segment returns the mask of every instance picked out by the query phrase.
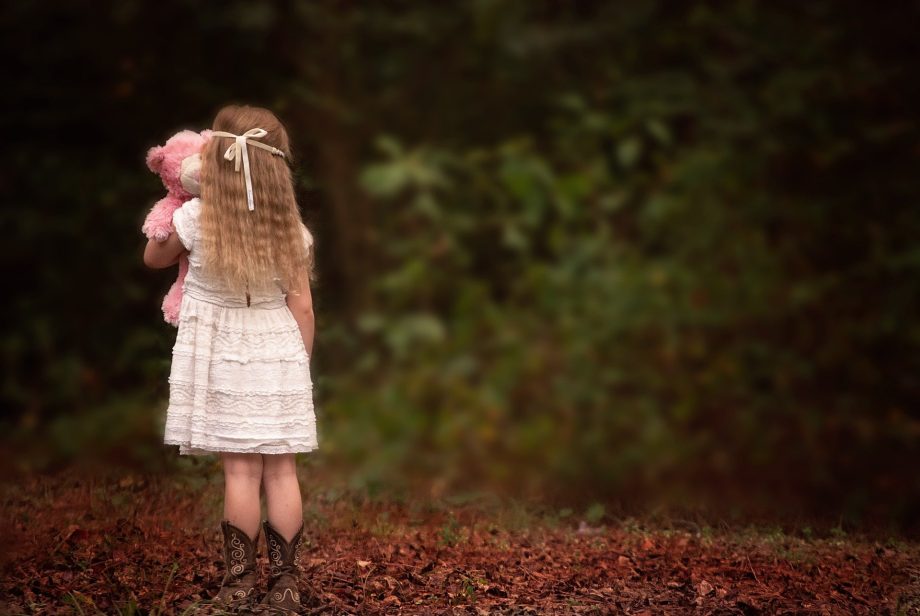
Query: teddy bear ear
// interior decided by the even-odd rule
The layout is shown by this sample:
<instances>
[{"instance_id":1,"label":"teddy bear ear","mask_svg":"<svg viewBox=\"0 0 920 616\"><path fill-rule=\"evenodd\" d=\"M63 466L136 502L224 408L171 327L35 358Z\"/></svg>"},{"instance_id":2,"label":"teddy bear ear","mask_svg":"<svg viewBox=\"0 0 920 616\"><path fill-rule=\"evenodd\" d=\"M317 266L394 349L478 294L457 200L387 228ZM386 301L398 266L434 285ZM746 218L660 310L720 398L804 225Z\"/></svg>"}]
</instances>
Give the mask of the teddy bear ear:
<instances>
[{"instance_id":1,"label":"teddy bear ear","mask_svg":"<svg viewBox=\"0 0 920 616\"><path fill-rule=\"evenodd\" d=\"M200 135L206 142L211 139L212 135L212 130L208 129L207 129L200 131Z\"/></svg>"},{"instance_id":2,"label":"teddy bear ear","mask_svg":"<svg viewBox=\"0 0 920 616\"><path fill-rule=\"evenodd\" d=\"M159 173L161 167L165 157L165 148L161 146L155 146L148 151L146 161L148 168L155 173Z\"/></svg>"}]
</instances>

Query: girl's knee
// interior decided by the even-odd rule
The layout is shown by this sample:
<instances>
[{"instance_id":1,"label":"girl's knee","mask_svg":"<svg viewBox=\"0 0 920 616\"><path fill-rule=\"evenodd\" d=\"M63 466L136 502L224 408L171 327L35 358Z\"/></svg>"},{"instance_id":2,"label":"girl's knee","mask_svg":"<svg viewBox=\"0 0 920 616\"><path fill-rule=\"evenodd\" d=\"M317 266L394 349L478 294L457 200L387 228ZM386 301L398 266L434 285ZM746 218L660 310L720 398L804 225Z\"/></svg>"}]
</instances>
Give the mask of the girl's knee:
<instances>
[{"instance_id":1,"label":"girl's knee","mask_svg":"<svg viewBox=\"0 0 920 616\"><path fill-rule=\"evenodd\" d=\"M263 454L263 477L266 479L278 478L283 477L296 476L296 462L294 454Z\"/></svg>"},{"instance_id":2,"label":"girl's knee","mask_svg":"<svg viewBox=\"0 0 920 616\"><path fill-rule=\"evenodd\" d=\"M244 477L257 480L261 478L263 466L262 456L259 454L248 454L225 452L222 456L225 476Z\"/></svg>"}]
</instances>

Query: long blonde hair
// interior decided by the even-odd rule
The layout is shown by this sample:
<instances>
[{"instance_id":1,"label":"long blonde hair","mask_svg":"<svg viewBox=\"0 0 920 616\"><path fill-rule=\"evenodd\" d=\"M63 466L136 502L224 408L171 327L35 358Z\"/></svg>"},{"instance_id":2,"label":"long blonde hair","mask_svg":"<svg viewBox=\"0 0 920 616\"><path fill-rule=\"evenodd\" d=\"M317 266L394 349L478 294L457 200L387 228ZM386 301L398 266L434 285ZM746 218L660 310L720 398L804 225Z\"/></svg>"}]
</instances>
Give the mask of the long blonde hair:
<instances>
[{"instance_id":1,"label":"long blonde hair","mask_svg":"<svg viewBox=\"0 0 920 616\"><path fill-rule=\"evenodd\" d=\"M231 105L221 109L215 117L212 129L241 135L252 128L266 129L267 135L257 140L280 149L284 154L283 158L257 147L248 148L255 209L248 210L244 174L234 170L234 163L224 159L225 150L233 143L232 139L212 137L202 152L201 185L201 236L204 265L217 275L231 291L243 293L263 287L277 277L283 289L297 291L304 270L313 279L314 261L312 243L309 251L305 245L299 208L295 197L291 171L288 164L291 159L290 141L285 128L274 114L263 108Z\"/></svg>"}]
</instances>

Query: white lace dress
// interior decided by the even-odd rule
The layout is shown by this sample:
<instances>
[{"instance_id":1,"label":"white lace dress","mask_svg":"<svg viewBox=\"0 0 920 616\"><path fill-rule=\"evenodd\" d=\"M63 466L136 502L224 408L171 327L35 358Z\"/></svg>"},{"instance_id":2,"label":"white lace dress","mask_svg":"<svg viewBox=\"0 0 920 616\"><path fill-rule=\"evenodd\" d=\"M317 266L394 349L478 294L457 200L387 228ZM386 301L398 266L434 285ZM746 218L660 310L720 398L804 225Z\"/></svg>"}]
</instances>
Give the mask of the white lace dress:
<instances>
[{"instance_id":1,"label":"white lace dress","mask_svg":"<svg viewBox=\"0 0 920 616\"><path fill-rule=\"evenodd\" d=\"M208 277L197 249L201 202L193 198L175 211L173 220L179 239L189 251L189 270L184 283L178 331L172 354L169 403L167 411L164 439L165 444L178 446L181 455L203 455L221 451L275 454L308 452L318 448L309 359L297 323L286 305L283 290L274 284L251 294L247 307L247 297L229 293L219 281ZM312 243L312 237L304 225L303 230L305 242Z\"/></svg>"}]
</instances>

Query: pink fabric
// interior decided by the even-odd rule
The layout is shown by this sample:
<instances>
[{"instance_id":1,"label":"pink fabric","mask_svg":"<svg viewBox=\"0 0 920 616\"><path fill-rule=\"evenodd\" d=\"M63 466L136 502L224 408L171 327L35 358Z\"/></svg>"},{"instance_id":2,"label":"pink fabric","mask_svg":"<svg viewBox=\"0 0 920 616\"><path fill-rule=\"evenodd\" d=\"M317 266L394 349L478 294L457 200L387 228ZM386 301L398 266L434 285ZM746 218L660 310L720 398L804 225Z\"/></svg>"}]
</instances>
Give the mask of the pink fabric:
<instances>
[{"instance_id":1,"label":"pink fabric","mask_svg":"<svg viewBox=\"0 0 920 616\"><path fill-rule=\"evenodd\" d=\"M172 219L174 212L186 201L195 196L187 192L181 183L180 178L182 160L200 152L210 136L211 131L205 130L200 133L184 130L171 137L164 145L151 148L148 152L146 161L149 169L160 176L168 195L156 202L148 214L142 226L142 231L146 237L163 241L174 231ZM178 277L165 295L162 306L165 321L175 326L178 325L182 294L182 286L188 270L187 254L183 254L179 260Z\"/></svg>"}]
</instances>

